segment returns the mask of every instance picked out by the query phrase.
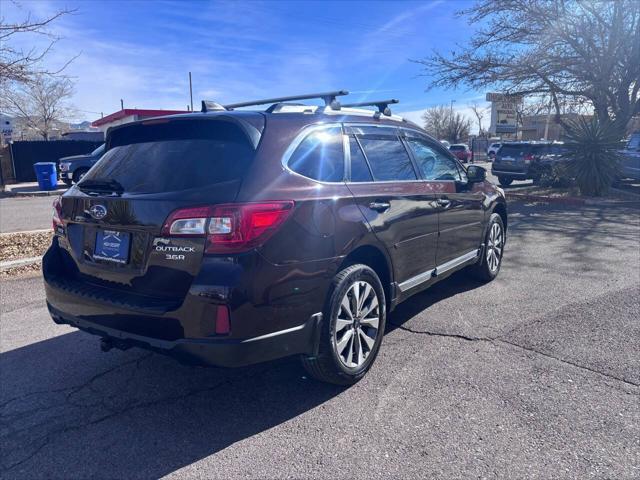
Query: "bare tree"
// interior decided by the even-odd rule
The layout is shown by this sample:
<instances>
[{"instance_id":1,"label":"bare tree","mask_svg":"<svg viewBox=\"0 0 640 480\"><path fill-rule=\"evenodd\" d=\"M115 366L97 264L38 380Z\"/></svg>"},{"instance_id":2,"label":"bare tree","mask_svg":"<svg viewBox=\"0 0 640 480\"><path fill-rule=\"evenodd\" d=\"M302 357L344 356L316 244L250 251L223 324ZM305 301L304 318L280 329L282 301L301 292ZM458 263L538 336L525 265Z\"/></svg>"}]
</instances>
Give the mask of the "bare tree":
<instances>
[{"instance_id":1,"label":"bare tree","mask_svg":"<svg viewBox=\"0 0 640 480\"><path fill-rule=\"evenodd\" d=\"M469 136L471 122L463 115L457 112L452 112L449 106L440 105L426 109L422 116L425 130L437 139L444 139L450 142L455 143L459 142Z\"/></svg>"},{"instance_id":2,"label":"bare tree","mask_svg":"<svg viewBox=\"0 0 640 480\"><path fill-rule=\"evenodd\" d=\"M478 134L483 136L484 131L483 124L483 120L489 108L480 106L476 103L471 103L473 104L468 105L473 112L476 118L478 125Z\"/></svg>"},{"instance_id":3,"label":"bare tree","mask_svg":"<svg viewBox=\"0 0 640 480\"><path fill-rule=\"evenodd\" d=\"M467 46L460 51L447 54L439 53L420 61L426 68L426 75L432 77L434 87L455 87L463 84L477 89L493 87L511 94L526 95L530 94L548 96L554 107L556 118L559 122L563 99L588 100L599 119L614 120L621 129L635 115L640 114L640 3L636 0L601 1L555 0L481 0L468 10L458 13L468 18L470 24L481 25Z\"/></svg>"},{"instance_id":4,"label":"bare tree","mask_svg":"<svg viewBox=\"0 0 640 480\"><path fill-rule=\"evenodd\" d=\"M52 23L65 15L72 13L74 10L63 9L43 19L33 19L29 13L23 21L16 23L7 23L4 17L0 17L0 87L5 88L7 83L12 82L26 83L39 75L55 75L60 73L75 57L71 59L58 68L52 70L44 67L41 63L60 38L51 33L48 29ZM29 34L43 36L48 38L48 44L40 49L35 47L25 50L11 44L18 35L23 36Z\"/></svg>"},{"instance_id":5,"label":"bare tree","mask_svg":"<svg viewBox=\"0 0 640 480\"><path fill-rule=\"evenodd\" d=\"M14 116L24 125L35 132L45 140L48 140L53 129L72 115L72 110L67 101L73 94L73 83L67 78L57 78L42 74L38 74L25 84L17 84L11 89L3 90L0 96L1 104L8 114Z\"/></svg>"}]
</instances>

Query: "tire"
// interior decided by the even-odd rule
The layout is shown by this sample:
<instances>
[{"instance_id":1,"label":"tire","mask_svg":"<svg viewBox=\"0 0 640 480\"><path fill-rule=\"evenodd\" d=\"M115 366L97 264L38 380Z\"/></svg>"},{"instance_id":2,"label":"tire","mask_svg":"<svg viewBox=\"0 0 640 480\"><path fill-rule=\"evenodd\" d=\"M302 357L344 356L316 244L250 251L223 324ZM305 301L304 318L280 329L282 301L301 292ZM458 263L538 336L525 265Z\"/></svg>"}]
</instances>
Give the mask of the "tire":
<instances>
[{"instance_id":1,"label":"tire","mask_svg":"<svg viewBox=\"0 0 640 480\"><path fill-rule=\"evenodd\" d=\"M88 171L90 169L84 168L78 168L73 174L73 183L78 183L82 178Z\"/></svg>"},{"instance_id":2,"label":"tire","mask_svg":"<svg viewBox=\"0 0 640 480\"><path fill-rule=\"evenodd\" d=\"M499 214L493 213L490 218L485 237L481 257L478 262L470 267L472 275L479 280L485 282L489 282L496 278L500 270L506 239L506 234L502 219Z\"/></svg>"},{"instance_id":3,"label":"tire","mask_svg":"<svg viewBox=\"0 0 640 480\"><path fill-rule=\"evenodd\" d=\"M502 177L498 177L499 182L501 186L508 186L512 184L514 178L504 177L500 176Z\"/></svg>"},{"instance_id":4,"label":"tire","mask_svg":"<svg viewBox=\"0 0 640 480\"><path fill-rule=\"evenodd\" d=\"M375 271L363 264L356 264L345 268L335 276L325 304L319 342L318 354L314 356L301 356L302 365L311 376L319 381L346 386L355 384L366 374L375 360L383 338L386 322L386 306L383 286Z\"/></svg>"}]
</instances>

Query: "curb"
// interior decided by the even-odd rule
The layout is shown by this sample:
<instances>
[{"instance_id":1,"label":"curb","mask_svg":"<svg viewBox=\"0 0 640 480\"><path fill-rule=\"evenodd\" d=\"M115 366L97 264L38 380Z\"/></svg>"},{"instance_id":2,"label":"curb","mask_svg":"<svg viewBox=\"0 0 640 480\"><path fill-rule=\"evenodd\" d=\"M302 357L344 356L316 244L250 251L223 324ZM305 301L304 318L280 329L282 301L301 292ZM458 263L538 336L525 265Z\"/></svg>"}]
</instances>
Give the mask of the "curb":
<instances>
[{"instance_id":1,"label":"curb","mask_svg":"<svg viewBox=\"0 0 640 480\"><path fill-rule=\"evenodd\" d=\"M0 237L18 234L34 234L52 232L54 231L50 228L45 228L47 229L38 229L34 230L18 231L4 232L0 232Z\"/></svg>"},{"instance_id":2,"label":"curb","mask_svg":"<svg viewBox=\"0 0 640 480\"><path fill-rule=\"evenodd\" d=\"M604 206L632 204L636 204L640 203L640 199L638 200L597 200L572 197L552 197L526 194L512 193L505 192L505 195L508 200L519 201L524 201L573 206Z\"/></svg>"},{"instance_id":3,"label":"curb","mask_svg":"<svg viewBox=\"0 0 640 480\"><path fill-rule=\"evenodd\" d=\"M17 197L37 197L58 196L64 194L68 189L59 189L61 190L43 191L23 192L3 191L1 196L14 198Z\"/></svg>"},{"instance_id":4,"label":"curb","mask_svg":"<svg viewBox=\"0 0 640 480\"><path fill-rule=\"evenodd\" d=\"M523 194L505 192L505 195L508 200L516 200L537 202L557 204L577 206L587 205L587 200L579 198L573 197L553 197L533 195L522 193Z\"/></svg>"},{"instance_id":5,"label":"curb","mask_svg":"<svg viewBox=\"0 0 640 480\"><path fill-rule=\"evenodd\" d=\"M8 269L41 262L42 256L37 257L31 257L22 259L6 261L0 262L0 271L8 270Z\"/></svg>"}]
</instances>

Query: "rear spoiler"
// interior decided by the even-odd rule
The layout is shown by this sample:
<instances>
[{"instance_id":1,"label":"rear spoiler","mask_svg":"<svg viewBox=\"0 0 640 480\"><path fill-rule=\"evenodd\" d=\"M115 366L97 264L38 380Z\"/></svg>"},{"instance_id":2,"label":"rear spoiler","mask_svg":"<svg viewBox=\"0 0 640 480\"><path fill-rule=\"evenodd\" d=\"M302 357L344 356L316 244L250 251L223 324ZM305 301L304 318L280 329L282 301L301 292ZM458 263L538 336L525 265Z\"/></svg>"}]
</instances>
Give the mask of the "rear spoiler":
<instances>
[{"instance_id":1,"label":"rear spoiler","mask_svg":"<svg viewBox=\"0 0 640 480\"><path fill-rule=\"evenodd\" d=\"M260 141L264 127L265 119L264 114L255 115L252 119L260 119L260 121L252 122L245 118L239 115L221 114L181 114L167 116L150 118L112 127L107 130L105 142L106 146L105 150L111 149L111 142L113 134L121 130L141 125L149 125L182 121L218 121L231 123L237 126L245 135L255 151Z\"/></svg>"}]
</instances>

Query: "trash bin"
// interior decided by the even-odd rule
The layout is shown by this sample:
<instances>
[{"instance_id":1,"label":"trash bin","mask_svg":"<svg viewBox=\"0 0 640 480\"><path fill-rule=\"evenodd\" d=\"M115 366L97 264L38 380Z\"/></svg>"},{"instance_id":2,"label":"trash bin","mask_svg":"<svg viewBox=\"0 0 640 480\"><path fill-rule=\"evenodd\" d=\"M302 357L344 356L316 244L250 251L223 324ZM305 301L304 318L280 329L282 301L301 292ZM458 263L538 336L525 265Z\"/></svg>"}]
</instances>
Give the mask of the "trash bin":
<instances>
[{"instance_id":1,"label":"trash bin","mask_svg":"<svg viewBox=\"0 0 640 480\"><path fill-rule=\"evenodd\" d=\"M57 187L57 177L56 162L39 162L34 164L34 168L39 187L42 190L55 190Z\"/></svg>"}]
</instances>

